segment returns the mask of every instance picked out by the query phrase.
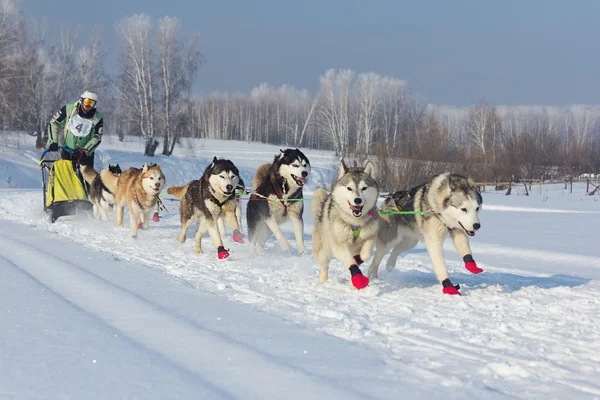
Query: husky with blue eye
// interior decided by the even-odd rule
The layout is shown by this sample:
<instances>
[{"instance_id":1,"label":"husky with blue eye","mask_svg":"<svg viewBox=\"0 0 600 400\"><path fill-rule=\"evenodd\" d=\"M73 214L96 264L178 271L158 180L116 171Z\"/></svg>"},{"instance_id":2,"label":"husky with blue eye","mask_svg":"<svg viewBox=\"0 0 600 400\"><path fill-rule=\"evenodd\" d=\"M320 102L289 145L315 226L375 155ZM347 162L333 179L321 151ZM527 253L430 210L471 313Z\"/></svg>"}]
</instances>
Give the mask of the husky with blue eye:
<instances>
[{"instance_id":1,"label":"husky with blue eye","mask_svg":"<svg viewBox=\"0 0 600 400\"><path fill-rule=\"evenodd\" d=\"M218 218L223 217L227 223L234 231L234 240L239 241L235 239L236 235L241 238L240 228L236 216L236 190L239 180L239 170L231 161L214 157L212 163L208 166L199 180L194 180L183 186L175 186L167 188L167 193L175 196L181 200L180 214L181 230L177 240L181 243L185 242L188 228L197 220L198 226L195 238L195 253L202 253L201 240L204 233L208 232L220 259L228 258L229 253L225 248L222 241L222 234L219 230Z\"/></svg>"},{"instance_id":2,"label":"husky with blue eye","mask_svg":"<svg viewBox=\"0 0 600 400\"><path fill-rule=\"evenodd\" d=\"M252 252L262 252L267 238L273 234L276 238L282 250L287 251L291 248L281 230L279 226L289 219L292 223L299 254L305 253L303 237L304 224L303 219L303 187L307 182L311 169L310 160L298 149L285 149L275 156L273 162L269 164L263 164L257 170L252 182L253 190L247 206L246 216L249 239Z\"/></svg>"}]
</instances>

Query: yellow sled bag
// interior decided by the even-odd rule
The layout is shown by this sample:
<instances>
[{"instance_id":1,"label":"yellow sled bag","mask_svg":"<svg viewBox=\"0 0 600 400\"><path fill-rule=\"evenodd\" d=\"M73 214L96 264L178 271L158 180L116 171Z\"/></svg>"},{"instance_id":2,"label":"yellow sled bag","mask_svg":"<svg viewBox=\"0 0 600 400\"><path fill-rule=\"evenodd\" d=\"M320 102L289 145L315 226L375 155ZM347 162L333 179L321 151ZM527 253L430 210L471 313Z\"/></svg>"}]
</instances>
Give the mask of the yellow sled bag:
<instances>
[{"instance_id":1,"label":"yellow sled bag","mask_svg":"<svg viewBox=\"0 0 600 400\"><path fill-rule=\"evenodd\" d=\"M84 187L74 171L72 163L70 160L59 160L54 162L49 174L46 201L46 207L49 207L56 202L76 200L87 200L87 196Z\"/></svg>"}]
</instances>

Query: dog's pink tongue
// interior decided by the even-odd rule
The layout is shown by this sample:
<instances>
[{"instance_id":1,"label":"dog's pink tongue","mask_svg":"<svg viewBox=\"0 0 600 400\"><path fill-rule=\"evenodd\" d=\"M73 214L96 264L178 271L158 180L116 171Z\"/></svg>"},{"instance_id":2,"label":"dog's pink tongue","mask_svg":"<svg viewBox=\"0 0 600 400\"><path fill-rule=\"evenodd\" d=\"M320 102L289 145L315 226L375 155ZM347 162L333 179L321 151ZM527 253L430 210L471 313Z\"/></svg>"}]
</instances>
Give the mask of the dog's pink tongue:
<instances>
[{"instance_id":1,"label":"dog's pink tongue","mask_svg":"<svg viewBox=\"0 0 600 400\"><path fill-rule=\"evenodd\" d=\"M465 262L465 268L470 272L474 274L478 274L484 271L482 270L484 269L479 268L475 262L476 261L467 261L469 262Z\"/></svg>"},{"instance_id":2,"label":"dog's pink tongue","mask_svg":"<svg viewBox=\"0 0 600 400\"><path fill-rule=\"evenodd\" d=\"M354 206L350 204L349 206L351 210L356 211L360 211L362 209L361 206Z\"/></svg>"}]
</instances>

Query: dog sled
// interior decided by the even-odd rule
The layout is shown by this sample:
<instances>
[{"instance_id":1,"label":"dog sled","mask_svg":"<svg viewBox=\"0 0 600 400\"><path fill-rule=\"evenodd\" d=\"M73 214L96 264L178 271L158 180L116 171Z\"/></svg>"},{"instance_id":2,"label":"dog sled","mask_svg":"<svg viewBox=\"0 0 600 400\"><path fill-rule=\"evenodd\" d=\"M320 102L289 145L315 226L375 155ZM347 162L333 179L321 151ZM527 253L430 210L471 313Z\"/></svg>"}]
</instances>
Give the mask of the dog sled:
<instances>
[{"instance_id":1,"label":"dog sled","mask_svg":"<svg viewBox=\"0 0 600 400\"><path fill-rule=\"evenodd\" d=\"M50 216L50 220L53 224L59 217L83 214L89 214L93 207L92 203L88 199L87 189L80 170L80 164L78 160L62 160L60 151L52 152L46 150L41 155L40 162L42 178L43 200L43 210ZM60 147L59 150L72 150L65 147Z\"/></svg>"}]
</instances>

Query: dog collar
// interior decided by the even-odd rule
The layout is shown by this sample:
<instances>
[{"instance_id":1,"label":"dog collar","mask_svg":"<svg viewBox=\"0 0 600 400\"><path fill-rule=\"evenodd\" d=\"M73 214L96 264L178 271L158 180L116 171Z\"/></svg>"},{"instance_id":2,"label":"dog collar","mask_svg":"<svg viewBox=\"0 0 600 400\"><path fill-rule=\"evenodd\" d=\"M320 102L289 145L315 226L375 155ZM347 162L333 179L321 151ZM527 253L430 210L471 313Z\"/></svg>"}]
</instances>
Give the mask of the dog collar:
<instances>
[{"instance_id":1,"label":"dog collar","mask_svg":"<svg viewBox=\"0 0 600 400\"><path fill-rule=\"evenodd\" d=\"M228 196L223 202L221 202L212 194L214 193L210 193L210 200L220 208L222 208L225 203L230 200L232 196L235 196L235 191L231 194L233 195Z\"/></svg>"},{"instance_id":2,"label":"dog collar","mask_svg":"<svg viewBox=\"0 0 600 400\"><path fill-rule=\"evenodd\" d=\"M144 210L145 209L139 199L136 193L135 199L136 203L140 208L142 210Z\"/></svg>"}]
</instances>

